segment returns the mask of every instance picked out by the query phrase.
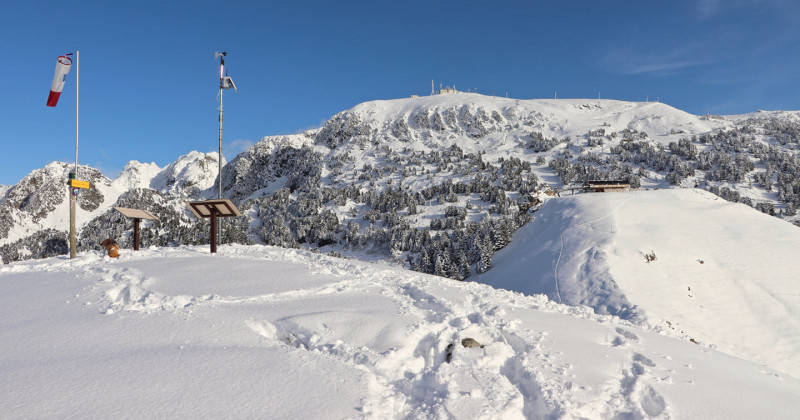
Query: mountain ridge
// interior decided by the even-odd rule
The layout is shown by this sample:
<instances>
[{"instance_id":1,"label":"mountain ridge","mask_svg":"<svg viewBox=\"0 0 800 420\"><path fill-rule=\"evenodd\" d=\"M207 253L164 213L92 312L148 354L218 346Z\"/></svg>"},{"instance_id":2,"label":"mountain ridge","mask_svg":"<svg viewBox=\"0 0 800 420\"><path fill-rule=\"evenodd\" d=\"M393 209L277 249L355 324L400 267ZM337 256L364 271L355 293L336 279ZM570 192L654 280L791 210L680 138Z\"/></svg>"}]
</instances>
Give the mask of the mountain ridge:
<instances>
[{"instance_id":1,"label":"mountain ridge","mask_svg":"<svg viewBox=\"0 0 800 420\"><path fill-rule=\"evenodd\" d=\"M789 221L797 221L796 206L800 201L800 167L796 155L800 131L797 111L763 112L734 116L695 116L658 102L642 103L592 99L542 99L522 100L463 93L366 102L333 116L323 127L295 135L266 137L225 164L222 175L224 196L232 198L248 217L232 223L222 234L226 241L300 247L345 255L391 260L417 270L460 279L491 268L491 255L510 241L510 234L529 221L540 203L559 191L588 179L630 179L635 188L700 187L732 201L740 201ZM122 204L161 210L168 222L146 225L144 234L158 245L207 242L207 226L192 220L182 201L216 197L216 153L190 152L164 168L132 161L114 181L100 176L88 193L96 202L79 196L79 203L98 206L86 216L79 213L80 249L93 249L102 238L110 236L129 246L131 229L111 208ZM61 207L41 206L38 213L59 213L48 226L21 216L21 201L38 202L35 188L26 181L8 188L0 203L9 215L0 221L0 253L35 242L37 230L63 231L66 197L56 188L47 195ZM61 173L47 179L58 185ZM3 256L4 263L15 259Z\"/></svg>"}]
</instances>

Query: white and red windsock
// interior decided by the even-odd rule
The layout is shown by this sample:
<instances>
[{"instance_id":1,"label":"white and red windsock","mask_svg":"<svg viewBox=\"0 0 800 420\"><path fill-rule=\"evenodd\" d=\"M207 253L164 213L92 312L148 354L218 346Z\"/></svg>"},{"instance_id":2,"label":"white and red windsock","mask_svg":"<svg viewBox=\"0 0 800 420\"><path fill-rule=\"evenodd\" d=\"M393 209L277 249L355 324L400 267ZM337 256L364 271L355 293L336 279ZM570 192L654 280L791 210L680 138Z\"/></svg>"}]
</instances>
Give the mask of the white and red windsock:
<instances>
[{"instance_id":1,"label":"white and red windsock","mask_svg":"<svg viewBox=\"0 0 800 420\"><path fill-rule=\"evenodd\" d=\"M57 103L66 80L66 77L72 65L72 60L67 56L72 54L68 54L63 56L58 56L55 72L46 106L55 107Z\"/></svg>"}]
</instances>

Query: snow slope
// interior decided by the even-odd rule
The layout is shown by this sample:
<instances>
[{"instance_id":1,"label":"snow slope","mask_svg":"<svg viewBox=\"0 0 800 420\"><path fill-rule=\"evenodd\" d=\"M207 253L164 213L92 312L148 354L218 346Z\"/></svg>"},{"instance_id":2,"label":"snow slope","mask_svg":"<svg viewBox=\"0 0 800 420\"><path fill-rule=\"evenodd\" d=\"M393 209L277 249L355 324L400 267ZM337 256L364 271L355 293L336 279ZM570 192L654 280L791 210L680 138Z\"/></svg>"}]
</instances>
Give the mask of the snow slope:
<instances>
[{"instance_id":1,"label":"snow slope","mask_svg":"<svg viewBox=\"0 0 800 420\"><path fill-rule=\"evenodd\" d=\"M541 295L527 296L472 282L464 283L385 266L272 247L221 246L218 254L210 255L206 247L124 250L119 259L109 259L96 252L80 253L76 259L55 258L12 263L0 267L0 408L6 418L379 418L437 419L442 418L791 418L800 406L800 381L766 367L631 324L616 317L595 314L587 308L561 305ZM461 339L475 338L485 347L464 348Z\"/></svg>"},{"instance_id":2,"label":"snow slope","mask_svg":"<svg viewBox=\"0 0 800 420\"><path fill-rule=\"evenodd\" d=\"M598 311L616 314L636 322L642 322L736 356L800 377L800 287L795 279L800 266L795 253L800 246L800 231L795 226L741 204L727 202L705 191L694 189L670 189L607 194L583 194L552 199L536 214L536 219L516 233L510 246L495 255L493 269L477 278L480 282L529 294L544 293L557 301L575 305L588 305ZM654 253L657 260L648 263L644 255Z\"/></svg>"}]
</instances>

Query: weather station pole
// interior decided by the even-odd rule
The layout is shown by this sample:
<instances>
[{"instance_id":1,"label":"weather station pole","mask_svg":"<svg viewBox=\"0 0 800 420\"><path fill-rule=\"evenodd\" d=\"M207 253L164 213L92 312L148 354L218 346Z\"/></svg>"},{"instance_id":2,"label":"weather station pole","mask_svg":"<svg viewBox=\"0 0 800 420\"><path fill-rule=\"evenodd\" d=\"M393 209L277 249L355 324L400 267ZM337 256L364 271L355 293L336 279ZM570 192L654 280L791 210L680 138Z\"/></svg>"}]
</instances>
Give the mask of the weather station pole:
<instances>
[{"instance_id":1,"label":"weather station pole","mask_svg":"<svg viewBox=\"0 0 800 420\"><path fill-rule=\"evenodd\" d=\"M223 131L223 94L224 72L224 58L227 54L226 52L216 53L220 60L220 79L218 97L219 95L219 137L218 172L218 198L222 199L222 188L221 184L222 166L222 153Z\"/></svg>"},{"instance_id":2,"label":"weather station pole","mask_svg":"<svg viewBox=\"0 0 800 420\"><path fill-rule=\"evenodd\" d=\"M228 52L224 51L222 52L215 52L215 58L220 58L220 68L219 73L220 79L218 96L219 102L219 134L218 169L218 198L222 200L222 165L223 121L223 90L233 88L236 93L238 91L232 79L227 76L227 72L225 68L225 64L224 59ZM213 231L211 240L216 243L217 240L221 240L221 234L216 236L216 218L212 218L212 229ZM214 253L216 247L214 247Z\"/></svg>"}]
</instances>

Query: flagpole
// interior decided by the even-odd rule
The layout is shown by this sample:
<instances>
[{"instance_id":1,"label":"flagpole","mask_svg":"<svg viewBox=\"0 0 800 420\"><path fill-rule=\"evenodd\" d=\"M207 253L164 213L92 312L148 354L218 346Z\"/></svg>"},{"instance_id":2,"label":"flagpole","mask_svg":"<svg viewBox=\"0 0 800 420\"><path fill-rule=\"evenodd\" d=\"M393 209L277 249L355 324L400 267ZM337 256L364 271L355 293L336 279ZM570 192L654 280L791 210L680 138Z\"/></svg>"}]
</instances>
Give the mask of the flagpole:
<instances>
[{"instance_id":1,"label":"flagpole","mask_svg":"<svg viewBox=\"0 0 800 420\"><path fill-rule=\"evenodd\" d=\"M76 187L70 185L69 189L70 201L70 259L74 259L76 256L76 206L77 202ZM74 179L78 179L78 150L79 128L79 53L76 49L75 57L76 71L76 111L75 134L75 160Z\"/></svg>"},{"instance_id":2,"label":"flagpole","mask_svg":"<svg viewBox=\"0 0 800 420\"><path fill-rule=\"evenodd\" d=\"M75 171L76 179L78 179L78 149L79 127L79 51L76 50L76 122L75 126L76 130L75 135Z\"/></svg>"}]
</instances>

